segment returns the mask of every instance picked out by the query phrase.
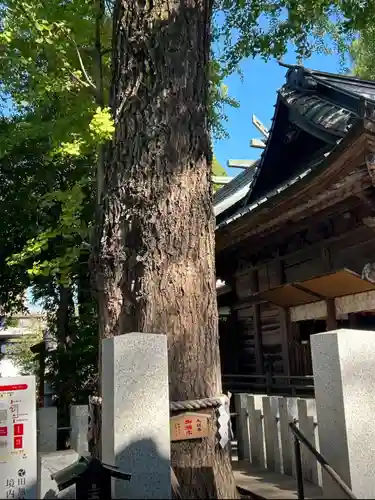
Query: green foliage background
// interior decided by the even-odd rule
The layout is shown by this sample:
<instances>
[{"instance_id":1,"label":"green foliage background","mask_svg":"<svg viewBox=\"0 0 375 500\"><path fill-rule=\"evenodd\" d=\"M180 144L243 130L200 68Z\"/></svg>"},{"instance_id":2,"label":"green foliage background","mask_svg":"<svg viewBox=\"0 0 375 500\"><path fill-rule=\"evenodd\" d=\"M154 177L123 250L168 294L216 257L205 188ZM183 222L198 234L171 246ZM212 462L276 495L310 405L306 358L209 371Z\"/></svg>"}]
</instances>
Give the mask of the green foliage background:
<instances>
[{"instance_id":1,"label":"green foliage background","mask_svg":"<svg viewBox=\"0 0 375 500\"><path fill-rule=\"evenodd\" d=\"M351 44L350 53L352 60L352 73L355 75L365 79L371 80L375 80L375 27L372 26L360 32L359 37Z\"/></svg>"}]
</instances>

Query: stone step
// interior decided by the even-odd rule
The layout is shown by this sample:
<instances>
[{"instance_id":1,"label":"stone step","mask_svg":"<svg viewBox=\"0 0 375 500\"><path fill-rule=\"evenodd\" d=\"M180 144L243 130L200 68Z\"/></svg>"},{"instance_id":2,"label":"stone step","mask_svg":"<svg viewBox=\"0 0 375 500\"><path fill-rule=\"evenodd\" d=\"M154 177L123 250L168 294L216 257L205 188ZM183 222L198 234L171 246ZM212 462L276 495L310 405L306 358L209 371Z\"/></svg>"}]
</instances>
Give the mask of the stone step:
<instances>
[{"instance_id":1,"label":"stone step","mask_svg":"<svg viewBox=\"0 0 375 500\"><path fill-rule=\"evenodd\" d=\"M250 462L233 460L232 465L237 487L239 487L241 492L244 490L248 491L253 497L260 500L265 499L270 500L274 499L281 500L293 500L298 498L297 491L297 486L296 479L292 477L259 469L253 466ZM305 500L323 498L323 493L320 487L306 481L305 480L304 485Z\"/></svg>"}]
</instances>

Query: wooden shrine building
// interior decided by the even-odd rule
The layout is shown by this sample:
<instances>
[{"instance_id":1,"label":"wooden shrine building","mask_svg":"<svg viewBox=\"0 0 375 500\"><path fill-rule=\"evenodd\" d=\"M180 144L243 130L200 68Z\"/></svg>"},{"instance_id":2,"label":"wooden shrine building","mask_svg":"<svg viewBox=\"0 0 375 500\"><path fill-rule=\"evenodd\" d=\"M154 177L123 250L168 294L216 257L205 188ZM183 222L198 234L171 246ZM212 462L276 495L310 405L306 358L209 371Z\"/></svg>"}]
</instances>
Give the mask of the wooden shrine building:
<instances>
[{"instance_id":1,"label":"wooden shrine building","mask_svg":"<svg viewBox=\"0 0 375 500\"><path fill-rule=\"evenodd\" d=\"M251 168L247 169L215 194L214 203L216 218L216 256L217 278L226 283L218 289L220 340L224 386L233 391L263 390L272 383L276 392L312 384L310 337L315 333L338 328L375 329L375 83L354 78L308 70L302 67L290 66L287 72L285 85L279 90L272 125L266 145L259 161Z\"/></svg>"}]
</instances>

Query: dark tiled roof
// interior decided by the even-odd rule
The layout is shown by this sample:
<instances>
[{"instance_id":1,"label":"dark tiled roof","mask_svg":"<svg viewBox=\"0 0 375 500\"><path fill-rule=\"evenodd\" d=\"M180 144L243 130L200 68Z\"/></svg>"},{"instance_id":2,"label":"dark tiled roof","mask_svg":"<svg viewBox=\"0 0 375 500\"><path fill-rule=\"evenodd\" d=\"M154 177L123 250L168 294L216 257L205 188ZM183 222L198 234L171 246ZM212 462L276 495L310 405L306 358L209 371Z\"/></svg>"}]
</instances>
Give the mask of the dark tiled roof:
<instances>
[{"instance_id":1,"label":"dark tiled roof","mask_svg":"<svg viewBox=\"0 0 375 500\"><path fill-rule=\"evenodd\" d=\"M337 88L350 94L357 95L371 101L375 101L375 81L362 80L358 78L350 76L333 74L316 71L311 70L310 72L316 80L326 84Z\"/></svg>"},{"instance_id":2,"label":"dark tiled roof","mask_svg":"<svg viewBox=\"0 0 375 500\"><path fill-rule=\"evenodd\" d=\"M292 107L301 117L327 132L341 137L345 135L353 122L353 113L339 106L335 105L316 95L303 93L296 90L285 84L280 90L280 96L288 107Z\"/></svg>"},{"instance_id":3,"label":"dark tiled roof","mask_svg":"<svg viewBox=\"0 0 375 500\"><path fill-rule=\"evenodd\" d=\"M304 170L297 175L289 179L285 182L276 188L272 190L270 190L267 194L251 203L243 206L240 208L233 214L223 220L217 225L217 229L225 226L231 223L231 222L256 209L271 199L287 190L290 187L301 181L314 172L321 164L328 155L324 155L321 159L316 159L311 161L305 170ZM337 145L341 142L342 138L337 141Z\"/></svg>"},{"instance_id":4,"label":"dark tiled roof","mask_svg":"<svg viewBox=\"0 0 375 500\"><path fill-rule=\"evenodd\" d=\"M217 216L238 202L246 196L254 176L256 165L246 169L235 177L232 181L225 185L215 193L213 200L215 215Z\"/></svg>"},{"instance_id":5,"label":"dark tiled roof","mask_svg":"<svg viewBox=\"0 0 375 500\"><path fill-rule=\"evenodd\" d=\"M299 181L324 160L326 156L364 114L366 107L375 110L375 82L362 80L358 78L315 71L296 66L287 66L286 82L279 91L270 133L267 144L253 173L253 178L245 199L235 212L228 210L228 216L222 210L218 227L225 225L255 208L271 197ZM226 186L229 193L234 180Z\"/></svg>"}]
</instances>

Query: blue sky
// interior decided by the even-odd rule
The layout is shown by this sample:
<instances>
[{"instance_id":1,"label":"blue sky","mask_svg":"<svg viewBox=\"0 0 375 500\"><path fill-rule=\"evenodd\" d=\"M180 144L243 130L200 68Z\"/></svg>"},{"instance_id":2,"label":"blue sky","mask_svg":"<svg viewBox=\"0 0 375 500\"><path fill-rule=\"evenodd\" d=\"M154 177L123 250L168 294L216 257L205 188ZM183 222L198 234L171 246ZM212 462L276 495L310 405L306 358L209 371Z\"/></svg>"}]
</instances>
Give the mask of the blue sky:
<instances>
[{"instance_id":1,"label":"blue sky","mask_svg":"<svg viewBox=\"0 0 375 500\"><path fill-rule=\"evenodd\" d=\"M31 289L28 289L26 295L27 306L30 312L32 313L36 313L42 311L43 307L41 302L33 303L33 299Z\"/></svg>"},{"instance_id":2,"label":"blue sky","mask_svg":"<svg viewBox=\"0 0 375 500\"><path fill-rule=\"evenodd\" d=\"M240 170L225 167L228 159L256 159L261 154L261 150L249 147L250 138L261 138L260 134L252 124L252 114L256 115L266 127L270 127L277 95L277 91L285 81L286 68L281 66L274 60L267 62L257 58L244 60L241 65L243 76L242 81L239 75L235 74L229 77L225 82L228 87L230 96L237 99L240 104L240 108L227 108L228 121L226 127L229 134L229 139L214 142L214 151L217 158L231 177L236 175ZM315 54L309 59L303 62L304 66L323 71L335 73L340 72L340 63L338 55L327 55ZM290 64L296 64L296 59L292 50L284 58L284 62Z\"/></svg>"}]
</instances>

